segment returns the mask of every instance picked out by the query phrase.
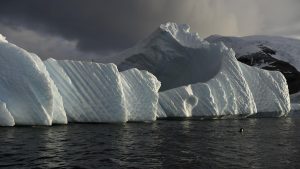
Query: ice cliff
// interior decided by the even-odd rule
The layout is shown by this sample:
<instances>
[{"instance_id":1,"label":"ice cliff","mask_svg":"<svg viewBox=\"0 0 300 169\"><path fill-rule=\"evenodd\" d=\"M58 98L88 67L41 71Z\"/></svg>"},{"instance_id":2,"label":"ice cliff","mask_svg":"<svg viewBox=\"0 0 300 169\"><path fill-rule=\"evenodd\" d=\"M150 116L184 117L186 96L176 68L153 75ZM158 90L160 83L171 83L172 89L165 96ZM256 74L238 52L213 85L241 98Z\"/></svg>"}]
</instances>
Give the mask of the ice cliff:
<instances>
[{"instance_id":1,"label":"ice cliff","mask_svg":"<svg viewBox=\"0 0 300 169\"><path fill-rule=\"evenodd\" d=\"M148 72L135 69L131 69L124 72L119 72L116 65L112 64L103 64L90 62L68 61L58 61L53 59L49 59L44 62L63 99L64 106L69 122L116 122L139 121L149 121L156 120L156 110L158 102L158 90L160 86L160 82L153 75Z\"/></svg>"},{"instance_id":2,"label":"ice cliff","mask_svg":"<svg viewBox=\"0 0 300 169\"><path fill-rule=\"evenodd\" d=\"M119 72L116 65L112 64L104 64L88 62L72 61L58 61L53 59L49 59L43 62L37 55L28 52L8 42L1 35L0 49L0 126L27 125L41 125L64 124L71 122L116 122L139 121L152 121L157 119L158 91L161 83L149 72L136 69L132 69L123 72Z\"/></svg>"},{"instance_id":3,"label":"ice cliff","mask_svg":"<svg viewBox=\"0 0 300 169\"><path fill-rule=\"evenodd\" d=\"M11 119L11 126L13 123L21 125L50 125L53 123L67 123L66 115L62 103L59 99L59 94L43 63L37 55L28 52L6 41L0 39L0 95L2 116Z\"/></svg>"}]
</instances>

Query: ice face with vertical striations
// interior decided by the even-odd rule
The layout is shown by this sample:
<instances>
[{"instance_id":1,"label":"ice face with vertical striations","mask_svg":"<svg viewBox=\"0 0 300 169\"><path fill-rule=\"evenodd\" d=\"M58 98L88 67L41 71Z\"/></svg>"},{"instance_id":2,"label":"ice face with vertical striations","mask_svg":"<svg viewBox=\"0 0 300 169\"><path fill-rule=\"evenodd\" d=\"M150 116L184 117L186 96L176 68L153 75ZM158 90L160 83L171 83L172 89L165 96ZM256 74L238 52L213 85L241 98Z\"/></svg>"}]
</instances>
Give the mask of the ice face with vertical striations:
<instances>
[{"instance_id":1,"label":"ice face with vertical striations","mask_svg":"<svg viewBox=\"0 0 300 169\"><path fill-rule=\"evenodd\" d=\"M115 122L138 121L151 121L156 120L156 115L158 100L158 90L160 86L160 82L153 75L146 71L140 71L136 69L131 69L120 73L115 64L102 64L90 62L85 62L49 59L44 62L50 75L54 81L63 99L64 106L68 117L69 122Z\"/></svg>"},{"instance_id":2,"label":"ice face with vertical striations","mask_svg":"<svg viewBox=\"0 0 300 169\"><path fill-rule=\"evenodd\" d=\"M36 55L14 45L6 41L2 35L0 38L0 105L0 125L4 126L23 125L41 125L64 124L71 122L115 122L138 121L155 121L157 116L158 92L161 83L149 72L132 69L120 73L115 64L101 64L88 62L72 61L57 61L53 59L49 59L44 62Z\"/></svg>"},{"instance_id":3,"label":"ice face with vertical striations","mask_svg":"<svg viewBox=\"0 0 300 169\"><path fill-rule=\"evenodd\" d=\"M205 83L197 83L172 89L166 91L160 92L160 104L168 116L177 116L190 117L194 116L205 117L214 117L247 116L257 113L257 108L251 91L241 69L239 63L234 59L233 51L229 50L223 45L219 43L219 52L223 54L223 64L219 73L214 77Z\"/></svg>"},{"instance_id":4,"label":"ice face with vertical striations","mask_svg":"<svg viewBox=\"0 0 300 169\"><path fill-rule=\"evenodd\" d=\"M159 98L158 91L161 85L155 76L150 73L146 71L141 71L137 69L130 69L125 71L121 72L122 87L123 89L125 101L126 110L128 114L128 121L152 121L156 120L157 114L158 96Z\"/></svg>"},{"instance_id":5,"label":"ice face with vertical striations","mask_svg":"<svg viewBox=\"0 0 300 169\"><path fill-rule=\"evenodd\" d=\"M40 58L34 54L28 52L6 41L5 38L1 38L0 43L0 99L3 103L2 108L6 113L9 112L15 124L20 125L52 125L52 123L66 123L67 121L64 114L62 105L54 105L54 101L57 97L53 91L55 87L53 82ZM59 107L62 111L56 111ZM53 117L59 117L54 119Z\"/></svg>"},{"instance_id":6,"label":"ice face with vertical striations","mask_svg":"<svg viewBox=\"0 0 300 169\"><path fill-rule=\"evenodd\" d=\"M223 43L211 44L199 38L198 33L191 33L188 25L178 25L174 23L167 23L162 25L153 33L147 38L131 48L118 55L120 69L125 70L131 68L136 67L142 70L147 70L155 75L162 83L162 89L160 93L159 103L163 111L166 116L181 117L201 116L208 117L215 117L246 116L255 115L267 117L282 116L287 114L290 109L290 103L287 84L285 79L280 72L271 72L258 69L247 66L237 61L235 57L235 53L232 49L228 49Z\"/></svg>"},{"instance_id":7,"label":"ice face with vertical striations","mask_svg":"<svg viewBox=\"0 0 300 169\"><path fill-rule=\"evenodd\" d=\"M66 60L62 61L51 59L44 61L44 62L62 97L65 109L69 122L127 122L127 117L125 111L125 104L123 99L124 95L122 89L120 76L117 67L113 64L101 64L89 62L70 61Z\"/></svg>"},{"instance_id":8,"label":"ice face with vertical striations","mask_svg":"<svg viewBox=\"0 0 300 169\"><path fill-rule=\"evenodd\" d=\"M0 126L14 126L15 124L14 119L11 114L6 107L6 104L0 101Z\"/></svg>"},{"instance_id":9,"label":"ice face with vertical striations","mask_svg":"<svg viewBox=\"0 0 300 169\"><path fill-rule=\"evenodd\" d=\"M286 80L283 75L283 74L277 71L268 71L253 67L240 63L240 66L243 72L245 78L253 96L253 98L257 108L257 114L254 116L261 117L277 117L284 116L288 114L291 108L288 86Z\"/></svg>"}]
</instances>

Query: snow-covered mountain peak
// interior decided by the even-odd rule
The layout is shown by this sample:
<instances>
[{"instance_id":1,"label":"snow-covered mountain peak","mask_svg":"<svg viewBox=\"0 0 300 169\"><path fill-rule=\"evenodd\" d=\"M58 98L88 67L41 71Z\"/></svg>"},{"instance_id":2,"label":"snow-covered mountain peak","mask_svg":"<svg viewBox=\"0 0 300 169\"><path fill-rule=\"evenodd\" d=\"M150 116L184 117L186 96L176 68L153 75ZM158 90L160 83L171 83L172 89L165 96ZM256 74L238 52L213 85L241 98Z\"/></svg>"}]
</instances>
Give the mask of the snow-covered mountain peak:
<instances>
[{"instance_id":1,"label":"snow-covered mountain peak","mask_svg":"<svg viewBox=\"0 0 300 169\"><path fill-rule=\"evenodd\" d=\"M170 22L165 23L167 24L162 24L160 25L160 29L164 31L169 33L172 37L182 45L188 47L193 48L197 48L204 45L208 45L208 43L202 40L198 34L197 32L190 32L190 26L187 24L178 24Z\"/></svg>"}]
</instances>

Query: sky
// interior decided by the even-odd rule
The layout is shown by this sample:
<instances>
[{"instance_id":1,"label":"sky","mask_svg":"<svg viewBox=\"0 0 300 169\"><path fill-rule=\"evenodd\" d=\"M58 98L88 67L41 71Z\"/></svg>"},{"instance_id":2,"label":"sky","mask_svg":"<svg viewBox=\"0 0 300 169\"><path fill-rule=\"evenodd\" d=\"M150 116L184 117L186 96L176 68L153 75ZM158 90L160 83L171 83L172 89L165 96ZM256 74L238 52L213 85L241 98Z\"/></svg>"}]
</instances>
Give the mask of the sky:
<instances>
[{"instance_id":1,"label":"sky","mask_svg":"<svg viewBox=\"0 0 300 169\"><path fill-rule=\"evenodd\" d=\"M191 25L191 31L196 32L203 38L213 34L217 34L229 36L266 35L286 36L300 39L300 0L0 0L0 32L8 41L37 54L43 59L51 57L57 59L69 59L84 60L94 58L105 58L115 54L132 46L149 35L161 24L169 21L179 23L185 23Z\"/></svg>"}]
</instances>

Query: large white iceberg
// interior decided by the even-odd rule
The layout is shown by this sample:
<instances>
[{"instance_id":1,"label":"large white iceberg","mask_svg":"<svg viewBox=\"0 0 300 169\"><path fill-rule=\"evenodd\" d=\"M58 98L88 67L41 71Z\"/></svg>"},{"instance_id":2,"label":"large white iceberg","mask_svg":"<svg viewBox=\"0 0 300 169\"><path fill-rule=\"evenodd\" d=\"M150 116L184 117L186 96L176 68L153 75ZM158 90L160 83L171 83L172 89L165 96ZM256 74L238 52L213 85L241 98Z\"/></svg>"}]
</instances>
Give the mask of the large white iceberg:
<instances>
[{"instance_id":1,"label":"large white iceberg","mask_svg":"<svg viewBox=\"0 0 300 169\"><path fill-rule=\"evenodd\" d=\"M156 120L156 115L158 100L158 91L160 84L154 76L148 72L135 69L131 69L124 72L120 73L115 64L104 64L89 62L72 61L48 59L44 62L50 75L54 81L63 99L64 106L69 122L115 122L138 121L149 121Z\"/></svg>"},{"instance_id":2,"label":"large white iceberg","mask_svg":"<svg viewBox=\"0 0 300 169\"><path fill-rule=\"evenodd\" d=\"M5 38L0 38L0 88L1 111L6 114L10 113L11 116L7 116L16 124L21 125L52 125L52 123L67 123L67 121L62 104L58 104L54 105L55 101L58 97L55 92L55 86L40 58L34 54L28 52L6 41Z\"/></svg>"},{"instance_id":3,"label":"large white iceberg","mask_svg":"<svg viewBox=\"0 0 300 169\"><path fill-rule=\"evenodd\" d=\"M145 40L141 42L132 48L127 50L116 56L120 61L119 65L121 70L125 70L134 67L152 72L162 83L162 90L160 93L159 103L163 111L160 111L162 116L183 117L199 116L210 117L216 117L245 116L254 115L268 117L276 117L286 115L290 110L290 103L287 83L283 75L279 72L272 72L250 67L237 61L233 50L227 48L223 43L211 44L202 40L197 33L191 33L188 25L178 25L174 23L168 23L161 26Z\"/></svg>"},{"instance_id":4,"label":"large white iceberg","mask_svg":"<svg viewBox=\"0 0 300 169\"><path fill-rule=\"evenodd\" d=\"M116 122L139 121L153 121L158 118L169 117L202 117L217 118L242 116L277 117L286 115L291 109L287 83L283 75L279 72L272 72L250 67L237 61L233 50L226 47L223 43L211 44L200 39L197 33L190 33L188 25L178 25L174 23L168 23L160 26L150 37L133 47L114 57L122 72L120 72L115 64L105 64L89 62L73 61L49 59L43 62L37 55L28 52L6 41L4 37L0 35L0 126L27 125L41 125L64 124L71 122ZM162 89L158 92L161 85Z\"/></svg>"}]
</instances>

